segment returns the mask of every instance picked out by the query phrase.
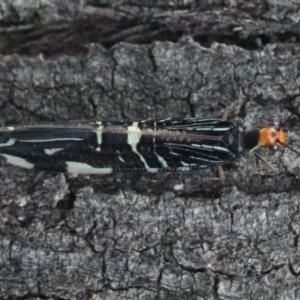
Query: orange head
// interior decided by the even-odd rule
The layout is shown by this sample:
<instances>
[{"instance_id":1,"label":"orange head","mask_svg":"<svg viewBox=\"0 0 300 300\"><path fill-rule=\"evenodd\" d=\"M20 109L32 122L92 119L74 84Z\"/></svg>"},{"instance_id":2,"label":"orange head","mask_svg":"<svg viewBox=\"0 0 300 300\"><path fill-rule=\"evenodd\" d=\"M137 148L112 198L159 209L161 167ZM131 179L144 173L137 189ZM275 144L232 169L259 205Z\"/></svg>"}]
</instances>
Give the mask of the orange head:
<instances>
[{"instance_id":1,"label":"orange head","mask_svg":"<svg viewBox=\"0 0 300 300\"><path fill-rule=\"evenodd\" d=\"M258 143L260 146L267 147L271 147L275 149L279 146L286 143L287 138L286 133L277 126L275 125L271 125L259 130L259 136Z\"/></svg>"}]
</instances>

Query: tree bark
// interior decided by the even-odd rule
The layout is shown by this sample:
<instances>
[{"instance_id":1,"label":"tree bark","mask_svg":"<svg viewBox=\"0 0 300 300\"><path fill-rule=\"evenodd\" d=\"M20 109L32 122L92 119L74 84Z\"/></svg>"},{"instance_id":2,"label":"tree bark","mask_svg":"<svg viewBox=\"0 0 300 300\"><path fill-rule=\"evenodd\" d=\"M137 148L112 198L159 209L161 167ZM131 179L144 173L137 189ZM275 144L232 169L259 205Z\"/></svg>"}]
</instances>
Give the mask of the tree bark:
<instances>
[{"instance_id":1,"label":"tree bark","mask_svg":"<svg viewBox=\"0 0 300 300\"><path fill-rule=\"evenodd\" d=\"M233 164L224 166L226 180L224 186L218 182L216 169L211 169L185 174L117 174L109 176L67 176L63 174L44 174L12 167L1 161L0 170L0 299L242 299L299 299L298 277L300 268L298 249L299 229L299 175L300 157L287 149L281 149L272 155L267 149L259 152L279 171L271 173L248 152ZM288 144L295 148L299 147L299 39L299 5L294 1L200 1L155 1L115 1L93 0L21 1L5 0L0 3L0 116L1 126L80 120L136 120L151 117L220 117L225 107L229 108L231 120L248 128L262 128L275 119L283 121L294 114L284 127L288 133Z\"/></svg>"}]
</instances>

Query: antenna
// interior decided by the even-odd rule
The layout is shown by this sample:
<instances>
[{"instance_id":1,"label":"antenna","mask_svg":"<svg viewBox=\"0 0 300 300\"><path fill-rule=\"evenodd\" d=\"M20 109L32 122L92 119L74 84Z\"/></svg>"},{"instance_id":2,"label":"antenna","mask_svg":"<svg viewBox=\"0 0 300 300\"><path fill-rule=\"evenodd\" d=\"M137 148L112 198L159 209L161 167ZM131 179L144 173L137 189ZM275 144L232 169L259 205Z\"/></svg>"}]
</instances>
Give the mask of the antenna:
<instances>
[{"instance_id":1,"label":"antenna","mask_svg":"<svg viewBox=\"0 0 300 300\"><path fill-rule=\"evenodd\" d=\"M278 131L286 125L289 120L290 120L293 115L295 115L295 113L291 113L287 119L282 123L278 126ZM295 109L298 109L300 106L300 104L298 104ZM297 97L299 96L298 94Z\"/></svg>"},{"instance_id":2,"label":"antenna","mask_svg":"<svg viewBox=\"0 0 300 300\"><path fill-rule=\"evenodd\" d=\"M278 143L287 148L293 152L300 156L300 152L294 149L290 146L284 143L279 141L278 139L277 142Z\"/></svg>"}]
</instances>

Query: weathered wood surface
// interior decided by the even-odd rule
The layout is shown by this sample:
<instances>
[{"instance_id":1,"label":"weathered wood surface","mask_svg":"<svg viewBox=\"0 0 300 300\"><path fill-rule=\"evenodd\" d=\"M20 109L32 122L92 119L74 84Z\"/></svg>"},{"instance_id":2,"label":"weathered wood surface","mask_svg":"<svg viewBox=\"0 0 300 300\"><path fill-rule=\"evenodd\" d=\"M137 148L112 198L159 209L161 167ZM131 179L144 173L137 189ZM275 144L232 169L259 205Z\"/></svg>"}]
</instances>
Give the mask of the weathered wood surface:
<instances>
[{"instance_id":1,"label":"weathered wood surface","mask_svg":"<svg viewBox=\"0 0 300 300\"><path fill-rule=\"evenodd\" d=\"M299 299L298 271L300 267L298 250L299 224L299 157L285 149L272 156L266 151L261 151L280 171L271 175L250 155L241 158L236 165L225 168L226 184L221 188L213 178L217 170L186 174L141 175L137 174L98 177L68 177L64 175L41 174L11 167L2 162L0 169L0 299ZM154 8L152 1L126 4L121 1L17 1L8 0L0 2L0 53L0 125L39 123L44 121L120 119L137 119L152 117L220 116L223 109L228 106L234 119L250 127L265 126L272 118L286 119L292 111L297 113L287 125L290 144L299 148L300 123L297 110L299 90L299 5L294 1L250 1L204 1L199 4L189 0L172 6L168 1L160 1Z\"/></svg>"}]
</instances>

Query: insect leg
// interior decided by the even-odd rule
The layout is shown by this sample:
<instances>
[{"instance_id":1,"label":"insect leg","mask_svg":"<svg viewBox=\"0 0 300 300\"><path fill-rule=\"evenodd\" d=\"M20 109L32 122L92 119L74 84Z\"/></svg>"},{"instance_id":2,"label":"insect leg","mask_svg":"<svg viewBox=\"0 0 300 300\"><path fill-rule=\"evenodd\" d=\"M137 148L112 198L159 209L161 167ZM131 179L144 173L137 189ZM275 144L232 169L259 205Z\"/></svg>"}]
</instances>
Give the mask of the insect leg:
<instances>
[{"instance_id":1,"label":"insect leg","mask_svg":"<svg viewBox=\"0 0 300 300\"><path fill-rule=\"evenodd\" d=\"M222 120L226 121L228 118L229 113L229 109L227 108L226 108L223 113L222 116Z\"/></svg>"},{"instance_id":2,"label":"insect leg","mask_svg":"<svg viewBox=\"0 0 300 300\"><path fill-rule=\"evenodd\" d=\"M222 167L223 166L218 166L218 172L220 183L223 185L225 182L225 178L224 171ZM228 118L229 112L228 108L226 108L223 113L222 116L222 120L226 121Z\"/></svg>"},{"instance_id":3,"label":"insect leg","mask_svg":"<svg viewBox=\"0 0 300 300\"><path fill-rule=\"evenodd\" d=\"M225 177L223 169L221 166L218 166L218 172L220 183L223 185L225 182Z\"/></svg>"},{"instance_id":4,"label":"insect leg","mask_svg":"<svg viewBox=\"0 0 300 300\"><path fill-rule=\"evenodd\" d=\"M271 172L275 172L278 170L269 163L260 155L256 152L253 152L253 153L259 160L263 162L267 170Z\"/></svg>"}]
</instances>

